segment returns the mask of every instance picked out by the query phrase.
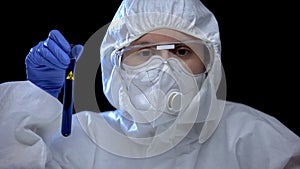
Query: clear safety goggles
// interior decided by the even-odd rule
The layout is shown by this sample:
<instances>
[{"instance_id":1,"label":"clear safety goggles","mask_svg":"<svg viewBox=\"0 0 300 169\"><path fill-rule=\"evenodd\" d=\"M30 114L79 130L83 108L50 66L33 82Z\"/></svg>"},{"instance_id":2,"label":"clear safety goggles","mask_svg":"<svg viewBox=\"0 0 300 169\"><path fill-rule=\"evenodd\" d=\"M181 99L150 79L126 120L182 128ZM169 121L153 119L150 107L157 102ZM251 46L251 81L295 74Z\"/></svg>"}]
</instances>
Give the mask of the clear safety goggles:
<instances>
[{"instance_id":1,"label":"clear safety goggles","mask_svg":"<svg viewBox=\"0 0 300 169\"><path fill-rule=\"evenodd\" d=\"M117 52L117 64L120 66L124 65L129 66L140 66L147 62L152 56L156 56L158 55L165 58L176 58L180 60L184 64L192 59L196 57L200 59L202 63L206 63L209 58L209 54L206 43L201 40L196 40L177 41L171 42L151 43L141 44L130 46L123 48Z\"/></svg>"}]
</instances>

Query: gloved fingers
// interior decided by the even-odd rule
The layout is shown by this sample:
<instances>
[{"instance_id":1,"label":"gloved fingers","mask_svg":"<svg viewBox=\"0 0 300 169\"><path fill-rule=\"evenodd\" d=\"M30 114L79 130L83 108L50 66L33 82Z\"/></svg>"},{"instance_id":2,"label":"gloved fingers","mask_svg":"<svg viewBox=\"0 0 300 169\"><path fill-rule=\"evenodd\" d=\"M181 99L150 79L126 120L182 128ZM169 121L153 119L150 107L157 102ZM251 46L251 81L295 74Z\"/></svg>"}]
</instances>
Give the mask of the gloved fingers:
<instances>
[{"instance_id":1,"label":"gloved fingers","mask_svg":"<svg viewBox=\"0 0 300 169\"><path fill-rule=\"evenodd\" d=\"M78 44L74 46L73 47L71 50L70 58L71 57L72 58L76 58L77 61L80 57L83 51L84 47L82 45Z\"/></svg>"},{"instance_id":2,"label":"gloved fingers","mask_svg":"<svg viewBox=\"0 0 300 169\"><path fill-rule=\"evenodd\" d=\"M31 48L25 59L25 64L29 67L39 67L45 63L41 63L44 62L40 55L36 56L35 57L36 51L39 47L39 46L43 45L42 43L44 42L39 42L37 45Z\"/></svg>"},{"instance_id":3,"label":"gloved fingers","mask_svg":"<svg viewBox=\"0 0 300 169\"><path fill-rule=\"evenodd\" d=\"M71 50L71 47L69 43L68 42L61 33L57 30L51 30L48 36L48 39L47 40L51 39L54 43L56 43L64 52L69 54ZM47 46L47 43L46 44Z\"/></svg>"},{"instance_id":4,"label":"gloved fingers","mask_svg":"<svg viewBox=\"0 0 300 169\"><path fill-rule=\"evenodd\" d=\"M45 59L51 60L53 64L57 64L59 67L59 65L63 65L63 67L68 66L70 62L70 56L68 54L70 53L71 49L72 48L66 49L70 51L64 51L66 50L62 48L56 43L58 42L52 41L54 40L48 38L44 43L44 47L41 48L41 51L45 52ZM52 54L47 54L47 52L49 52Z\"/></svg>"},{"instance_id":5,"label":"gloved fingers","mask_svg":"<svg viewBox=\"0 0 300 169\"><path fill-rule=\"evenodd\" d=\"M66 69L70 61L69 59L68 62L68 63L63 64L55 58L57 57L53 55L52 52L50 52L48 48L47 48L42 44L45 42L39 42L36 46L32 48L26 58L25 62L28 67L33 67L38 68L45 67L45 66L50 68L57 69L57 68L62 69ZM64 57L68 57L67 55Z\"/></svg>"}]
</instances>

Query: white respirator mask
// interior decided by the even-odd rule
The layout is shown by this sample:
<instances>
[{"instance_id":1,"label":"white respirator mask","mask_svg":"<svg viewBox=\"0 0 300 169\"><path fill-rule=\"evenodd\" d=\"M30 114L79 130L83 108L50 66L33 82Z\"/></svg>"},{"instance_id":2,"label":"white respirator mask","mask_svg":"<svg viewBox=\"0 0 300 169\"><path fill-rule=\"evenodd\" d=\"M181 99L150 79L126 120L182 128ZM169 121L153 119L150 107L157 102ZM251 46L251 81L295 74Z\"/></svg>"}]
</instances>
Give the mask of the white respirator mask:
<instances>
[{"instance_id":1,"label":"white respirator mask","mask_svg":"<svg viewBox=\"0 0 300 169\"><path fill-rule=\"evenodd\" d=\"M139 123L150 123L167 113L169 115L176 115L185 110L199 90L206 76L206 72L194 75L180 58L176 57L172 57L173 53L168 50L174 49L175 45L173 44L170 45L156 45L155 48L151 47L144 47L132 50L127 56L121 56L119 62L120 64L118 72L122 80L121 85L116 94L119 98L118 99L120 110L124 111L123 115L130 120ZM161 55L162 51L167 51L169 57L162 57Z\"/></svg>"}]
</instances>

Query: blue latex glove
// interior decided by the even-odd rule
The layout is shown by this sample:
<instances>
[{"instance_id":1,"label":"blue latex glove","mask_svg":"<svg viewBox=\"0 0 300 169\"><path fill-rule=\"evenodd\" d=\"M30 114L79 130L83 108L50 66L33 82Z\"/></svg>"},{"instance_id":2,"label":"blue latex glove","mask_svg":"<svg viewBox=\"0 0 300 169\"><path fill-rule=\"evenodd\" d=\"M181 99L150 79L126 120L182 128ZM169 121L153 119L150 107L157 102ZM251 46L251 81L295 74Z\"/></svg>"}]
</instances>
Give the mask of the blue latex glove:
<instances>
[{"instance_id":1,"label":"blue latex glove","mask_svg":"<svg viewBox=\"0 0 300 169\"><path fill-rule=\"evenodd\" d=\"M38 44L31 49L25 60L26 67L27 79L44 90L49 93L53 96L57 98L64 84L65 78L65 72L70 62L70 58L74 58L78 59L83 51L83 45L75 45L72 49L68 42L61 33L57 30L52 30L49 34L48 38L44 41L39 42Z\"/></svg>"}]
</instances>

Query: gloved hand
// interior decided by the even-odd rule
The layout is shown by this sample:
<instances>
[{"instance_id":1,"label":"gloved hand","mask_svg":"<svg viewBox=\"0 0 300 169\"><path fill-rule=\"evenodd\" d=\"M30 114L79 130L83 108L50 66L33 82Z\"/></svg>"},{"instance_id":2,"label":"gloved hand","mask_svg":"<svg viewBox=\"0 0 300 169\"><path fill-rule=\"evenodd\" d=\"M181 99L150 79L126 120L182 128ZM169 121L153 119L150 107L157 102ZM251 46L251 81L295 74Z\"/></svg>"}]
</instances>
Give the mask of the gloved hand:
<instances>
[{"instance_id":1,"label":"gloved hand","mask_svg":"<svg viewBox=\"0 0 300 169\"><path fill-rule=\"evenodd\" d=\"M27 79L44 90L49 93L53 96L57 98L64 84L65 78L65 72L70 62L70 58L74 58L78 59L83 51L83 45L75 45L72 49L68 42L61 33L57 30L52 30L49 34L48 38L44 41L39 42L37 45L32 48L28 54L25 59Z\"/></svg>"}]
</instances>

